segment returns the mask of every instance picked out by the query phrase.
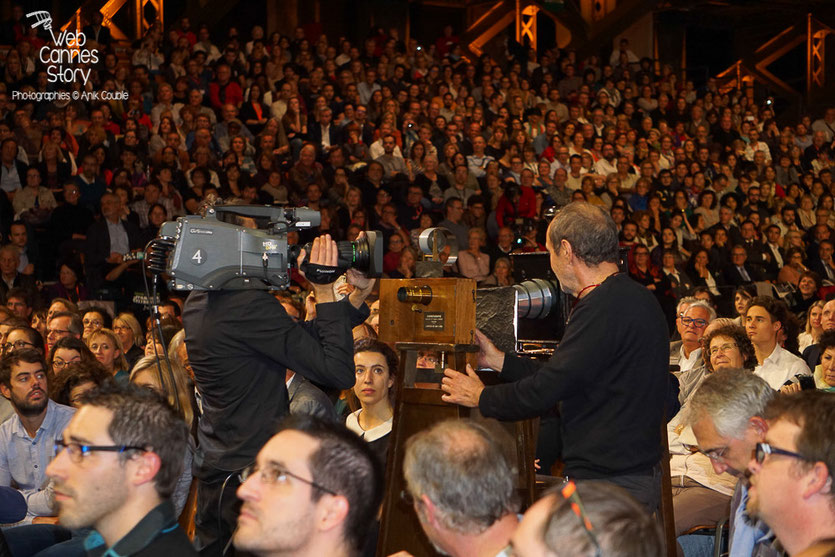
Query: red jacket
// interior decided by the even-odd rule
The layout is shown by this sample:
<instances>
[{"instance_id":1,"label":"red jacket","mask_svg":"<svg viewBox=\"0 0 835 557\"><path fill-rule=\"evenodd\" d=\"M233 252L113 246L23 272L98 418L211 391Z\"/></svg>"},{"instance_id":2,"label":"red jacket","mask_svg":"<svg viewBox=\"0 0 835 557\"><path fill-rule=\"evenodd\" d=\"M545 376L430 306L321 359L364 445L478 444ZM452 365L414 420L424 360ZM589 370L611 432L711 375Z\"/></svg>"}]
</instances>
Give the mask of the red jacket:
<instances>
[{"instance_id":1,"label":"red jacket","mask_svg":"<svg viewBox=\"0 0 835 557\"><path fill-rule=\"evenodd\" d=\"M216 109L222 109L223 104L232 104L239 108L243 101L243 93L239 84L230 80L224 88L225 97L222 102L220 97L221 87L219 83L215 81L209 83L209 97L212 107Z\"/></svg>"},{"instance_id":2,"label":"red jacket","mask_svg":"<svg viewBox=\"0 0 835 557\"><path fill-rule=\"evenodd\" d=\"M496 219L499 227L507 226L505 219L513 220L517 218L536 218L536 198L534 190L530 187L520 186L521 195L515 206L505 195L502 195L496 207Z\"/></svg>"}]
</instances>

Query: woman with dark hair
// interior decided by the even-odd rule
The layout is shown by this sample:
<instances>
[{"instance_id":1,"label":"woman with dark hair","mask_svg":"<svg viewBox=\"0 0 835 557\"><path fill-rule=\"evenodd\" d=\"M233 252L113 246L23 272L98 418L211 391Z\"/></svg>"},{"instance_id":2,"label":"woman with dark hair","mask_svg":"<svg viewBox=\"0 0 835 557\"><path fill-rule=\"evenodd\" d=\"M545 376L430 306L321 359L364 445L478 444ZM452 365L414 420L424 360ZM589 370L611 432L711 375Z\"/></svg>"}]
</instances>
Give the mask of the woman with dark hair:
<instances>
[{"instance_id":1,"label":"woman with dark hair","mask_svg":"<svg viewBox=\"0 0 835 557\"><path fill-rule=\"evenodd\" d=\"M246 125L253 135L257 135L262 131L266 124L269 116L269 109L263 103L263 92L261 87L256 81L250 86L248 99L242 105L240 111L240 118Z\"/></svg>"},{"instance_id":2,"label":"woman with dark hair","mask_svg":"<svg viewBox=\"0 0 835 557\"><path fill-rule=\"evenodd\" d=\"M68 336L60 339L50 347L49 353L46 359L46 363L52 378L62 374L67 367L78 362L83 362L87 363L98 362L95 356L83 341L72 336Z\"/></svg>"},{"instance_id":3,"label":"woman with dark hair","mask_svg":"<svg viewBox=\"0 0 835 557\"><path fill-rule=\"evenodd\" d=\"M90 306L84 310L82 317L83 331L82 338L86 341L91 333L102 328L110 328L112 320L110 314L103 308L94 306Z\"/></svg>"},{"instance_id":4,"label":"woman with dark hair","mask_svg":"<svg viewBox=\"0 0 835 557\"><path fill-rule=\"evenodd\" d=\"M821 286L821 277L813 271L807 271L802 274L797 284L798 291L793 304L791 306L791 310L799 317L805 313L815 302L819 300L818 291Z\"/></svg>"},{"instance_id":5,"label":"woman with dark hair","mask_svg":"<svg viewBox=\"0 0 835 557\"><path fill-rule=\"evenodd\" d=\"M754 296L747 288L743 286L736 289L734 293L733 303L735 312L737 315L734 319L736 325L744 326L744 317L747 311L749 305Z\"/></svg>"},{"instance_id":6,"label":"woman with dark hair","mask_svg":"<svg viewBox=\"0 0 835 557\"><path fill-rule=\"evenodd\" d=\"M629 269L629 274L632 279L645 286L650 290L659 294L657 291L662 281L661 274L659 268L651 262L649 249L642 245L635 245L633 252L633 262Z\"/></svg>"},{"instance_id":7,"label":"woman with dark hair","mask_svg":"<svg viewBox=\"0 0 835 557\"><path fill-rule=\"evenodd\" d=\"M822 390L829 392L835 392L835 331L827 331L821 334L818 344L821 351L821 363L815 369L813 374L816 388ZM796 392L801 389L798 383L793 384L781 390L781 392Z\"/></svg>"},{"instance_id":8,"label":"woman with dark hair","mask_svg":"<svg viewBox=\"0 0 835 557\"><path fill-rule=\"evenodd\" d=\"M356 342L354 346L354 359L356 374L356 383L348 397L349 406L353 412L346 418L346 426L368 442L382 463L386 462L387 448L392 425L393 413L393 400L395 375L398 368L398 356L388 345L376 340L366 338Z\"/></svg>"},{"instance_id":9,"label":"woman with dark hair","mask_svg":"<svg viewBox=\"0 0 835 557\"><path fill-rule=\"evenodd\" d=\"M157 237L161 225L169 218L166 208L161 203L153 203L148 210L148 226L144 228L140 231L140 245L144 247L150 241Z\"/></svg>"},{"instance_id":10,"label":"woman with dark hair","mask_svg":"<svg viewBox=\"0 0 835 557\"><path fill-rule=\"evenodd\" d=\"M84 276L82 264L74 257L67 257L58 262L58 282L48 287L47 294L48 299L62 298L76 303L80 301L89 299L89 291L83 283Z\"/></svg>"},{"instance_id":11,"label":"woman with dark hair","mask_svg":"<svg viewBox=\"0 0 835 557\"><path fill-rule=\"evenodd\" d=\"M6 355L14 351L26 348L33 348L38 350L42 355L45 351L45 345L43 336L34 328L27 326L12 326L7 332L5 336L5 343L3 346L3 354Z\"/></svg>"},{"instance_id":12,"label":"woman with dark hair","mask_svg":"<svg viewBox=\"0 0 835 557\"><path fill-rule=\"evenodd\" d=\"M704 190L698 195L697 207L694 211L695 214L699 214L704 217L705 227L708 228L718 223L719 221L719 216L717 206L717 200L716 193L712 190Z\"/></svg>"},{"instance_id":13,"label":"woman with dark hair","mask_svg":"<svg viewBox=\"0 0 835 557\"><path fill-rule=\"evenodd\" d=\"M702 338L703 350L703 357L708 374L723 369L743 369L751 371L758 365L754 347L744 328L734 325L724 325L714 329Z\"/></svg>"},{"instance_id":14,"label":"woman with dark hair","mask_svg":"<svg viewBox=\"0 0 835 557\"><path fill-rule=\"evenodd\" d=\"M112 376L100 366L91 362L76 362L71 365L62 373L50 381L49 385L50 391L50 398L57 403L78 408L82 405L85 394L108 381L113 381Z\"/></svg>"},{"instance_id":15,"label":"woman with dark hair","mask_svg":"<svg viewBox=\"0 0 835 557\"><path fill-rule=\"evenodd\" d=\"M721 296L719 288L723 283L720 275L714 273L710 268L710 255L708 250L704 248L697 248L689 260L686 271L693 281L694 286L702 286L707 287L710 293L714 296Z\"/></svg>"},{"instance_id":16,"label":"woman with dark hair","mask_svg":"<svg viewBox=\"0 0 835 557\"><path fill-rule=\"evenodd\" d=\"M675 229L669 226L665 226L661 232L659 245L654 248L651 252L651 263L657 267L661 267L663 254L666 250L670 250L674 252L675 256L675 263L677 267L683 265L686 260L686 255L679 245Z\"/></svg>"},{"instance_id":17,"label":"woman with dark hair","mask_svg":"<svg viewBox=\"0 0 835 557\"><path fill-rule=\"evenodd\" d=\"M800 247L790 247L787 251L784 261L784 265L780 270L778 274L778 282L785 283L797 286L802 275L810 270L803 264L804 252Z\"/></svg>"}]
</instances>

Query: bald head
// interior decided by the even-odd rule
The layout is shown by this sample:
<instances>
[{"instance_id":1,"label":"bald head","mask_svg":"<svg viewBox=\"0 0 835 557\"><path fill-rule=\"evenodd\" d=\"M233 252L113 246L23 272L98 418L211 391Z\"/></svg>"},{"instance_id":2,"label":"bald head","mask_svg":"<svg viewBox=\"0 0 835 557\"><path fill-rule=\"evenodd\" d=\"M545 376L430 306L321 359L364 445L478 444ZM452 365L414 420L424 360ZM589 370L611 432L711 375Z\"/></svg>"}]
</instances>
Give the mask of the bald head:
<instances>
[{"instance_id":1,"label":"bald head","mask_svg":"<svg viewBox=\"0 0 835 557\"><path fill-rule=\"evenodd\" d=\"M826 303L823 308L821 318L821 326L824 331L835 331L835 298Z\"/></svg>"}]
</instances>

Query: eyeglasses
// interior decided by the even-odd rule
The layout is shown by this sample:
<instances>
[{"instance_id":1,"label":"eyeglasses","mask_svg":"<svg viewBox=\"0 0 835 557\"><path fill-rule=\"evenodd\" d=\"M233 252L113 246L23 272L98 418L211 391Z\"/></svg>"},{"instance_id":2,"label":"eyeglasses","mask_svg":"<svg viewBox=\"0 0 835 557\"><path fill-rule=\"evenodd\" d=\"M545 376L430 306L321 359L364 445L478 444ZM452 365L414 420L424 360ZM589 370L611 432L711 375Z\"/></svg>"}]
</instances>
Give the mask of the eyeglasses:
<instances>
[{"instance_id":1,"label":"eyeglasses","mask_svg":"<svg viewBox=\"0 0 835 557\"><path fill-rule=\"evenodd\" d=\"M28 346L34 346L34 344L24 340L20 340L13 342L8 342L3 345L3 350L7 352L13 349L20 349L24 348Z\"/></svg>"},{"instance_id":2,"label":"eyeglasses","mask_svg":"<svg viewBox=\"0 0 835 557\"><path fill-rule=\"evenodd\" d=\"M256 463L244 469L239 475L239 479L243 483L255 475L260 475L260 481L267 485L286 485L289 477L320 490L332 495L337 495L335 492L311 480L308 480L275 465L271 465L264 468L259 467Z\"/></svg>"},{"instance_id":3,"label":"eyeglasses","mask_svg":"<svg viewBox=\"0 0 835 557\"><path fill-rule=\"evenodd\" d=\"M54 329L47 329L47 335L48 337L60 334L69 334L72 332L68 330Z\"/></svg>"},{"instance_id":4,"label":"eyeglasses","mask_svg":"<svg viewBox=\"0 0 835 557\"><path fill-rule=\"evenodd\" d=\"M123 326L117 325L111 329L115 332L128 331L131 329L127 326Z\"/></svg>"},{"instance_id":5,"label":"eyeglasses","mask_svg":"<svg viewBox=\"0 0 835 557\"><path fill-rule=\"evenodd\" d=\"M416 500L408 490L405 489L400 491L400 500L409 506L414 506Z\"/></svg>"},{"instance_id":6,"label":"eyeglasses","mask_svg":"<svg viewBox=\"0 0 835 557\"><path fill-rule=\"evenodd\" d=\"M703 319L695 319L687 317L681 317L682 324L686 327L692 325L697 328L702 328L706 326L708 322Z\"/></svg>"},{"instance_id":7,"label":"eyeglasses","mask_svg":"<svg viewBox=\"0 0 835 557\"><path fill-rule=\"evenodd\" d=\"M93 452L109 452L122 453L132 450L147 452L145 447L121 445L109 445L105 446L87 445L76 443L67 443L62 440L56 440L54 444L54 453L56 458L66 448L69 458L76 463L81 463L84 457Z\"/></svg>"},{"instance_id":8,"label":"eyeglasses","mask_svg":"<svg viewBox=\"0 0 835 557\"><path fill-rule=\"evenodd\" d=\"M709 353L712 357L720 352L726 352L738 346L736 343L726 343L719 346L714 346L709 349Z\"/></svg>"},{"instance_id":9,"label":"eyeglasses","mask_svg":"<svg viewBox=\"0 0 835 557\"><path fill-rule=\"evenodd\" d=\"M568 481L563 487L560 492L565 500L569 501L573 512L581 522L590 539L595 549L595 557L601 557L601 548L596 536L592 525L585 511L574 481Z\"/></svg>"},{"instance_id":10,"label":"eyeglasses","mask_svg":"<svg viewBox=\"0 0 835 557\"><path fill-rule=\"evenodd\" d=\"M795 458L802 460L808 460L806 457L798 453L785 450L774 447L767 443L757 443L755 453L756 462L759 464L763 463L767 455L775 454Z\"/></svg>"},{"instance_id":11,"label":"eyeglasses","mask_svg":"<svg viewBox=\"0 0 835 557\"><path fill-rule=\"evenodd\" d=\"M101 327L103 324L103 322L99 320L86 320L86 319L82 321L83 325L86 326Z\"/></svg>"},{"instance_id":12,"label":"eyeglasses","mask_svg":"<svg viewBox=\"0 0 835 557\"><path fill-rule=\"evenodd\" d=\"M70 365L81 361L80 357L67 361L60 359L53 360L52 365L55 370L62 370Z\"/></svg>"},{"instance_id":13,"label":"eyeglasses","mask_svg":"<svg viewBox=\"0 0 835 557\"><path fill-rule=\"evenodd\" d=\"M697 445L683 444L685 449L692 453L700 453L702 454L712 461L717 462L724 462L724 456L728 449L728 446L702 451Z\"/></svg>"}]
</instances>

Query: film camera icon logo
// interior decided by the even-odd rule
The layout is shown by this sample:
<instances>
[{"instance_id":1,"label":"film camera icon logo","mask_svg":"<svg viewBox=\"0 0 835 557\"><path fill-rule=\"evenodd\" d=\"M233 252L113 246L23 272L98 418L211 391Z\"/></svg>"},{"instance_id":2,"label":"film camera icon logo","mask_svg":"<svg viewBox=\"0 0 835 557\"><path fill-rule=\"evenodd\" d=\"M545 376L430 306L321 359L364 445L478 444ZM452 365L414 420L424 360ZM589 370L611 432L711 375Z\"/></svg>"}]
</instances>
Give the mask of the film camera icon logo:
<instances>
[{"instance_id":1,"label":"film camera icon logo","mask_svg":"<svg viewBox=\"0 0 835 557\"><path fill-rule=\"evenodd\" d=\"M46 11L34 11L26 14L26 17L34 17L35 21L32 23L32 27L35 28L41 26L51 34L53 42L57 43L55 36L52 30L52 24L53 20L51 14Z\"/></svg>"}]
</instances>

